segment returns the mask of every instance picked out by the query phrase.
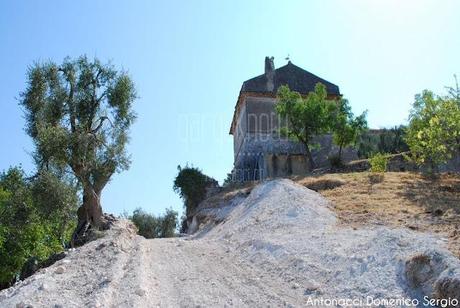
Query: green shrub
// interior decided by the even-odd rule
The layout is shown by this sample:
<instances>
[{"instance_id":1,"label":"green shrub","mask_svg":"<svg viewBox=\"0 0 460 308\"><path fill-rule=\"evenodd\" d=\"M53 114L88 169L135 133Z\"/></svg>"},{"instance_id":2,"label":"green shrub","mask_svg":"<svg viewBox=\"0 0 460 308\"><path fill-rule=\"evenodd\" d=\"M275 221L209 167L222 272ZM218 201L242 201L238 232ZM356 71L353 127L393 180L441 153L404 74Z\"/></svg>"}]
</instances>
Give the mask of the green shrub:
<instances>
[{"instance_id":1,"label":"green shrub","mask_svg":"<svg viewBox=\"0 0 460 308\"><path fill-rule=\"evenodd\" d=\"M128 217L135 224L138 229L138 234L147 238L157 238L174 237L177 225L178 225L178 213L171 209L167 209L165 215L156 216L146 212L140 208L137 208L133 213L133 215Z\"/></svg>"},{"instance_id":2,"label":"green shrub","mask_svg":"<svg viewBox=\"0 0 460 308\"><path fill-rule=\"evenodd\" d=\"M23 170L19 167L14 167L0 174L0 289L9 286L14 283L19 276L23 268L28 266L27 262L33 260L38 265L56 253L63 251L65 245L69 242L72 229L76 226L72 222L75 218L75 211L77 198L74 191L65 183L60 181L56 178L51 178L51 174L47 174L48 184L54 183L54 185L43 185L46 190L41 189L43 182L41 176L27 178ZM66 216L62 211L65 207Z\"/></svg>"},{"instance_id":3,"label":"green shrub","mask_svg":"<svg viewBox=\"0 0 460 308\"><path fill-rule=\"evenodd\" d=\"M386 154L380 153L376 153L369 159L370 167L371 165L370 171L373 173L383 173L386 171L388 162L388 155Z\"/></svg>"},{"instance_id":4,"label":"green shrub","mask_svg":"<svg viewBox=\"0 0 460 308\"><path fill-rule=\"evenodd\" d=\"M174 181L173 189L183 199L186 210L186 216L191 215L200 202L204 200L206 196L206 188L212 185L217 185L217 181L210 177L202 173L200 169L186 165L183 169L181 166L178 166L178 173Z\"/></svg>"}]
</instances>

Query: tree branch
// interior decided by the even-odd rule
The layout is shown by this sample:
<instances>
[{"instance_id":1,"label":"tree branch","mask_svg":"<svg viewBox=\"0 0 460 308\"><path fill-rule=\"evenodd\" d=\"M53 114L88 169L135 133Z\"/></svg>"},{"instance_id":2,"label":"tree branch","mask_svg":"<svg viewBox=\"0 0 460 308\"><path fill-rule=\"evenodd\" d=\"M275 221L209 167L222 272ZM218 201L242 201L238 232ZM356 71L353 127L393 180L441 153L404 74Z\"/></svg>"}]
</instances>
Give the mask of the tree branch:
<instances>
[{"instance_id":1,"label":"tree branch","mask_svg":"<svg viewBox=\"0 0 460 308\"><path fill-rule=\"evenodd\" d=\"M102 126L104 121L107 120L112 124L110 120L107 116L103 116L101 117L100 117L99 121L100 121L98 125L95 129L91 130L91 133L94 134L98 132L98 131Z\"/></svg>"}]
</instances>

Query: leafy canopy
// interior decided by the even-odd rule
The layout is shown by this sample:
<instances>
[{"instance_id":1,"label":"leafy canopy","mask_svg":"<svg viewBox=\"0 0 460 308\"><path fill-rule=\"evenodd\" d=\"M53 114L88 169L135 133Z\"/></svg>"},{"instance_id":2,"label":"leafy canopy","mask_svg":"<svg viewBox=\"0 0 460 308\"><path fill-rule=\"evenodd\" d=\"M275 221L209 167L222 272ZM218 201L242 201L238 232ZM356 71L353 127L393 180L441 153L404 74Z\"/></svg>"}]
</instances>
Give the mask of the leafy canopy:
<instances>
[{"instance_id":1,"label":"leafy canopy","mask_svg":"<svg viewBox=\"0 0 460 308\"><path fill-rule=\"evenodd\" d=\"M276 110L281 116L287 120L286 125L282 127L282 132L287 136L306 144L310 143L313 136L329 132L333 128L335 115L337 111L337 102L331 99L327 99L327 94L325 86L319 83L315 87L314 91L309 93L306 97L302 97L298 92L291 91L288 86L281 86L278 91L278 101L276 105Z\"/></svg>"},{"instance_id":2,"label":"leafy canopy","mask_svg":"<svg viewBox=\"0 0 460 308\"><path fill-rule=\"evenodd\" d=\"M47 181L41 175L31 178L27 178L23 170L19 167L13 167L0 174L0 269L0 288L9 286L19 277L28 260L34 259L38 262L43 261L53 254L62 251L65 244L69 241L71 232L74 227L73 222L76 216L77 198L75 188L51 175L46 175Z\"/></svg>"},{"instance_id":3,"label":"leafy canopy","mask_svg":"<svg viewBox=\"0 0 460 308\"><path fill-rule=\"evenodd\" d=\"M367 122L366 118L367 112L363 112L360 116L354 117L349 103L347 99L342 99L339 104L337 116L335 120L335 126L333 132L333 140L335 144L339 146L339 160L341 157L342 148L355 144L362 132L364 132L367 128Z\"/></svg>"},{"instance_id":4,"label":"leafy canopy","mask_svg":"<svg viewBox=\"0 0 460 308\"><path fill-rule=\"evenodd\" d=\"M426 164L434 170L440 164L446 162L460 150L460 102L457 96L452 95L445 97L436 96L431 92L426 90L416 96L409 118L410 122L407 131L406 140L410 149L412 159L420 165Z\"/></svg>"},{"instance_id":5,"label":"leafy canopy","mask_svg":"<svg viewBox=\"0 0 460 308\"><path fill-rule=\"evenodd\" d=\"M380 153L376 153L370 157L369 160L370 166L370 171L373 173L383 173L386 171L388 163L389 158L389 154Z\"/></svg>"},{"instance_id":6,"label":"leafy canopy","mask_svg":"<svg viewBox=\"0 0 460 308\"><path fill-rule=\"evenodd\" d=\"M146 238L158 238L173 237L175 234L176 228L178 224L178 213L171 209L166 209L166 213L162 215L158 216L153 215L146 212L140 208L137 208L132 215L128 217L135 224L138 229L138 233Z\"/></svg>"},{"instance_id":7,"label":"leafy canopy","mask_svg":"<svg viewBox=\"0 0 460 308\"><path fill-rule=\"evenodd\" d=\"M118 72L110 65L102 65L98 59L90 61L85 55L75 60L68 58L60 65L50 62L41 64L37 63L29 68L28 75L27 88L21 95L21 103L26 113L26 131L33 138L35 146L34 158L39 169L52 165L62 169L70 169L84 186L90 186L97 190L101 190L114 172L126 169L130 163L124 148L128 140L127 131L135 117L131 107L136 96L133 83L125 72Z\"/></svg>"},{"instance_id":8,"label":"leafy canopy","mask_svg":"<svg viewBox=\"0 0 460 308\"><path fill-rule=\"evenodd\" d=\"M186 209L186 216L190 215L200 202L204 200L206 195L206 188L211 184L216 182L215 180L202 173L200 169L194 167L186 166L183 169L179 164L178 169L178 173L174 181L173 189L184 200L184 204Z\"/></svg>"},{"instance_id":9,"label":"leafy canopy","mask_svg":"<svg viewBox=\"0 0 460 308\"><path fill-rule=\"evenodd\" d=\"M314 164L310 149L311 141L314 136L330 132L334 127L336 114L338 110L336 100L327 98L326 88L323 84L319 83L315 86L315 91L309 93L306 97L302 97L298 92L291 91L288 86L281 86L278 90L277 96L278 100L276 107L276 112L286 121L280 130L282 134L294 140L301 142L305 146L310 165L314 168Z\"/></svg>"}]
</instances>

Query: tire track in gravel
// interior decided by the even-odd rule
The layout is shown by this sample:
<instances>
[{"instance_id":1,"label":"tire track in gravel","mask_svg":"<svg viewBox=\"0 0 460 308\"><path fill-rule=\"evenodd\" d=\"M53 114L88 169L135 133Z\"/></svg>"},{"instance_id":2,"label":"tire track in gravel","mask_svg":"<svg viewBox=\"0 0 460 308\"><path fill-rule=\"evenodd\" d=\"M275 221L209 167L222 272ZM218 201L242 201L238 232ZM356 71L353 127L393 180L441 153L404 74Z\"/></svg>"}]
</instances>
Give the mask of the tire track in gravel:
<instances>
[{"instance_id":1,"label":"tire track in gravel","mask_svg":"<svg viewBox=\"0 0 460 308\"><path fill-rule=\"evenodd\" d=\"M144 244L149 246L144 266L144 280L149 288L146 304L150 307L223 307L234 306L238 307L271 306L288 306L301 304L297 302L302 298L298 290L294 290L278 279L254 268L240 259L220 244L213 242L197 240L171 239L159 239L155 240L148 240Z\"/></svg>"}]
</instances>

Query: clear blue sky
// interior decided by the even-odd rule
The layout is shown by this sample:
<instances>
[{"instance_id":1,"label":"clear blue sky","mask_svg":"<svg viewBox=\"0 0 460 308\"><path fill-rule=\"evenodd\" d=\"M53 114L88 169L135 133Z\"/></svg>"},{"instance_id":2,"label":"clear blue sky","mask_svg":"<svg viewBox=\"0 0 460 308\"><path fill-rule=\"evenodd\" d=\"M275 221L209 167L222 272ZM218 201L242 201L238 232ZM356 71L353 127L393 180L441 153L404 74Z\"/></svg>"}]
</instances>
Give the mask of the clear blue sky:
<instances>
[{"instance_id":1,"label":"clear blue sky","mask_svg":"<svg viewBox=\"0 0 460 308\"><path fill-rule=\"evenodd\" d=\"M171 189L178 164L191 163L221 181L232 168L232 138L228 133L234 107L242 82L263 72L264 56L275 56L275 67L283 66L288 53L294 63L340 86L341 91L350 101L355 112L369 110L368 119L371 127L387 127L405 122L414 94L426 88L442 93L443 86L453 84L453 73L460 74L460 1L183 1L4 1L0 5L0 170L22 163L27 172L34 169L29 154L32 149L31 141L24 131L23 114L15 99L24 88L26 68L34 61L51 59L60 62L66 56L88 55L111 61L118 67L127 69L136 83L140 98L134 106L139 118L132 129L129 151L133 161L130 170L116 175L103 193L103 207L107 212L118 213L140 206L154 213L160 213L167 207L182 208L181 202Z\"/></svg>"}]
</instances>

